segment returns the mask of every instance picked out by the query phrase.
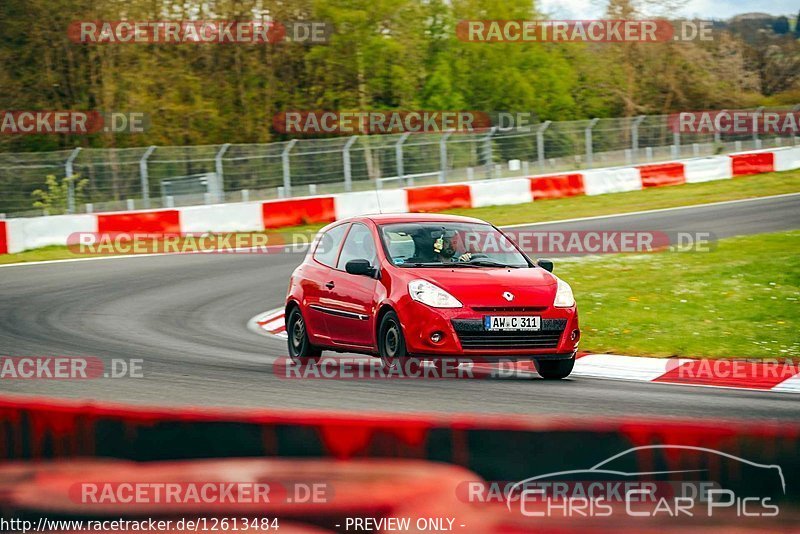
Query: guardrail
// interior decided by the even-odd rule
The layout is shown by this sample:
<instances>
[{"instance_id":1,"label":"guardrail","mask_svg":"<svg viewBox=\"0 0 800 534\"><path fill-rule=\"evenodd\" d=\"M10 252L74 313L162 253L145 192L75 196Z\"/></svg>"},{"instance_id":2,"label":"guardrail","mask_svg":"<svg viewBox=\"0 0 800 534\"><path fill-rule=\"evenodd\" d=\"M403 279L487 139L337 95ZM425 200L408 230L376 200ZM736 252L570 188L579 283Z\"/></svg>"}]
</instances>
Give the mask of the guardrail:
<instances>
[{"instance_id":1,"label":"guardrail","mask_svg":"<svg viewBox=\"0 0 800 534\"><path fill-rule=\"evenodd\" d=\"M353 216L373 213L432 212L453 208L470 208L494 205L508 205L531 202L537 199L624 192L656 187L734 178L747 175L800 168L800 147L796 147L683 160L663 163L518 177L514 178L425 185L400 189L387 189L269 200L152 210L90 214L82 214L0 220L0 255L50 245L67 245L69 237L76 233L131 233L168 234L246 232L308 224L331 222Z\"/></svg>"},{"instance_id":2,"label":"guardrail","mask_svg":"<svg viewBox=\"0 0 800 534\"><path fill-rule=\"evenodd\" d=\"M630 166L685 158L796 145L798 138L757 135L722 136L711 134L673 134L666 115L641 116L637 117L553 122L549 121L517 129L494 129L465 133L367 135L318 139L304 139L264 144L231 144L176 147L157 146L117 149L96 149L88 148L39 153L0 153L0 213L12 217L44 215L42 210L33 208L31 192L43 186L48 173L60 178L77 175L89 181L82 197L70 186L64 211L69 214L168 207L160 193L162 181L196 174L213 175L219 179L209 183L204 195L170 195L173 206L283 198L316 194L328 194L377 189L380 185L403 186L407 177L424 175L414 181L420 185L569 171L624 165ZM49 214L57 214L55 206Z\"/></svg>"}]
</instances>

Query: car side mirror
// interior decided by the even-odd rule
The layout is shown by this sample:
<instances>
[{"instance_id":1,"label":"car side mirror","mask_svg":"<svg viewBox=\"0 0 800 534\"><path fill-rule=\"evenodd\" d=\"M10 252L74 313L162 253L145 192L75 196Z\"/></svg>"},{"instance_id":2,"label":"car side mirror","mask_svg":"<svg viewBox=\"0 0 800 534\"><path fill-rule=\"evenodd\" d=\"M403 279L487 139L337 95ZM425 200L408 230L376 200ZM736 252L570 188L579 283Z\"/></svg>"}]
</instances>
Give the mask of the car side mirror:
<instances>
[{"instance_id":1,"label":"car side mirror","mask_svg":"<svg viewBox=\"0 0 800 534\"><path fill-rule=\"evenodd\" d=\"M362 275L373 276L375 271L368 259L356 259L346 262L345 269L347 273L355 275Z\"/></svg>"},{"instance_id":2,"label":"car side mirror","mask_svg":"<svg viewBox=\"0 0 800 534\"><path fill-rule=\"evenodd\" d=\"M548 271L548 272L552 272L554 268L554 264L552 260L546 259L537 259L536 263L540 267Z\"/></svg>"}]
</instances>

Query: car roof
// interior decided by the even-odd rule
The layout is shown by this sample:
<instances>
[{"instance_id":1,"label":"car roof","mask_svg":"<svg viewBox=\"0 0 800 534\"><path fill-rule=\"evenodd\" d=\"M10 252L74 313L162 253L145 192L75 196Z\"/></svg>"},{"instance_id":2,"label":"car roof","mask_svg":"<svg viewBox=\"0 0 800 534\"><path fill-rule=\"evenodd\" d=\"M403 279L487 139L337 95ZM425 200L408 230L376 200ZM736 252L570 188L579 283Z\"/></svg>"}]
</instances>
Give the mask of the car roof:
<instances>
[{"instance_id":1,"label":"car roof","mask_svg":"<svg viewBox=\"0 0 800 534\"><path fill-rule=\"evenodd\" d=\"M476 218L445 214L417 213L397 213L393 214L376 214L353 218L353 220L362 219L368 219L377 224L401 223L406 222L466 222L484 224L488 224L487 222Z\"/></svg>"}]
</instances>

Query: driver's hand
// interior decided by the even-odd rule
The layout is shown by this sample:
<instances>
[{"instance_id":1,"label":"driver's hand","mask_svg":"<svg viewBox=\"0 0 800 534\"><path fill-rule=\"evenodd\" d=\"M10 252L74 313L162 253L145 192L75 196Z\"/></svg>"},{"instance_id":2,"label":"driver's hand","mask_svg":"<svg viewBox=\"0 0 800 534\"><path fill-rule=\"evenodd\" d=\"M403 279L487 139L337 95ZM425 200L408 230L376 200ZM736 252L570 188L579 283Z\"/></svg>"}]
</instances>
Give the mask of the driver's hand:
<instances>
[{"instance_id":1,"label":"driver's hand","mask_svg":"<svg viewBox=\"0 0 800 534\"><path fill-rule=\"evenodd\" d=\"M467 262L471 260L472 254L468 252L463 254L457 259L461 262Z\"/></svg>"}]
</instances>

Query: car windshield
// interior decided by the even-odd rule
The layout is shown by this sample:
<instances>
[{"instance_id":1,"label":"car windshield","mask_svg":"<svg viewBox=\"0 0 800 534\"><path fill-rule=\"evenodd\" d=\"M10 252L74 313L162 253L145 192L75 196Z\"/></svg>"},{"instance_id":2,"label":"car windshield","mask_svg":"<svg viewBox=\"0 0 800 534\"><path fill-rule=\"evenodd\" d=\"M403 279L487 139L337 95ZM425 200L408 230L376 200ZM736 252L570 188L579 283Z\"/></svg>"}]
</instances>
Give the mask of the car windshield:
<instances>
[{"instance_id":1,"label":"car windshield","mask_svg":"<svg viewBox=\"0 0 800 534\"><path fill-rule=\"evenodd\" d=\"M380 234L390 260L394 264L400 267L512 267L517 268L530 266L527 260L505 236L489 224L457 222L408 222L382 225Z\"/></svg>"}]
</instances>

